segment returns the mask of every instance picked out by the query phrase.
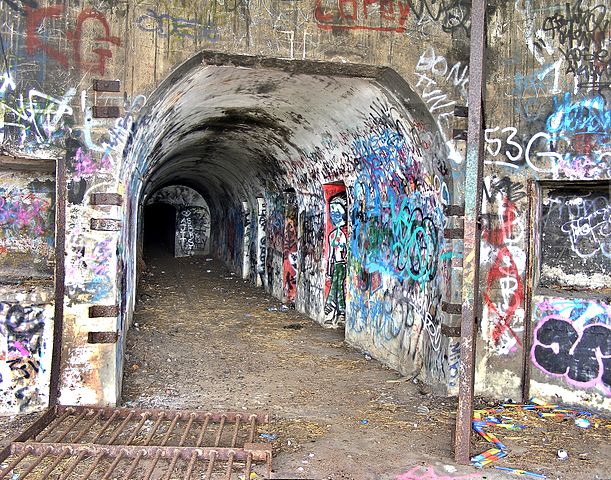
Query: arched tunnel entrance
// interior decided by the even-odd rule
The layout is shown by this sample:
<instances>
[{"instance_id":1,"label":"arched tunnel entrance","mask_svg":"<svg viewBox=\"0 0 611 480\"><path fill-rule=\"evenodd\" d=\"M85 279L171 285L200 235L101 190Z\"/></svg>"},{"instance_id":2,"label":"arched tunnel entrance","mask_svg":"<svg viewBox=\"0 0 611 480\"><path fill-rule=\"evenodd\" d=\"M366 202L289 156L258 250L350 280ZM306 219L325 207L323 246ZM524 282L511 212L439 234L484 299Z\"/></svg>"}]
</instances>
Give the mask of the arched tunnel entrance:
<instances>
[{"instance_id":1,"label":"arched tunnel entrance","mask_svg":"<svg viewBox=\"0 0 611 480\"><path fill-rule=\"evenodd\" d=\"M451 246L444 240L445 209L455 194L446 145L424 103L393 70L362 66L269 60L202 53L175 72L149 100L130 143L124 175L129 184L130 207L126 221L124 263L128 266L124 306L125 330L133 320L136 288L136 251L153 240L171 242L169 231L175 234L174 252L178 254L182 210L158 202L165 189L181 187L197 193L209 208L208 234L205 247L196 253L210 254L233 273L272 294L288 309L293 308L328 327L345 327L345 340L402 373L418 374L422 380L447 394L452 381L448 353L456 350L457 340L442 335L442 302L453 294L448 272ZM158 232L147 229L156 222L162 222ZM175 208L176 220L172 227L170 208ZM187 268L207 268L200 261Z\"/></svg>"}]
</instances>

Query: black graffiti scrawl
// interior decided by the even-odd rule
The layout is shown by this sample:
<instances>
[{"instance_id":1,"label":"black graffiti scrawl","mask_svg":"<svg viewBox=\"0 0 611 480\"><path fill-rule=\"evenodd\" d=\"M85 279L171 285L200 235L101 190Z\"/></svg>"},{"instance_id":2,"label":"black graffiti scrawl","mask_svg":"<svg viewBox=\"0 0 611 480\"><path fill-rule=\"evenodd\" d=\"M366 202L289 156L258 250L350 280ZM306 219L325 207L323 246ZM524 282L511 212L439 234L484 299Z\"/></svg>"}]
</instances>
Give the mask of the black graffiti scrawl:
<instances>
[{"instance_id":1,"label":"black graffiti scrawl","mask_svg":"<svg viewBox=\"0 0 611 480\"><path fill-rule=\"evenodd\" d=\"M550 374L564 377L567 382L580 388L599 387L606 396L611 396L611 329L608 325L600 323L591 323L581 328L576 324L560 316L551 315L542 319L535 331L532 352L533 363L541 370Z\"/></svg>"}]
</instances>

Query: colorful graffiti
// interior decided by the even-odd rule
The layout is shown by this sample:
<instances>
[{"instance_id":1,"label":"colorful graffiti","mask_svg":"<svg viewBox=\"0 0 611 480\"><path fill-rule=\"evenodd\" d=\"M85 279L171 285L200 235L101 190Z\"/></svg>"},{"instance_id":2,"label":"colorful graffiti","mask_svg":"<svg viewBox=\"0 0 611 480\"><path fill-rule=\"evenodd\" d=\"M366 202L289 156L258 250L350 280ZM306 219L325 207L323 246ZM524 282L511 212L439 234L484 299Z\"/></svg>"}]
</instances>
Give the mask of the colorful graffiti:
<instances>
[{"instance_id":1,"label":"colorful graffiti","mask_svg":"<svg viewBox=\"0 0 611 480\"><path fill-rule=\"evenodd\" d=\"M544 373L555 376L580 389L594 388L611 397L611 306L606 303L586 300L554 298L537 303L535 313L539 318L533 333L533 344L531 352L533 364Z\"/></svg>"},{"instance_id":2,"label":"colorful graffiti","mask_svg":"<svg viewBox=\"0 0 611 480\"><path fill-rule=\"evenodd\" d=\"M175 36L181 38L186 38L198 41L216 42L220 39L220 35L216 26L212 25L204 25L197 21L185 18L173 16L166 13L160 13L152 9L147 9L145 14L141 15L136 19L136 23L140 29L146 32L153 32L161 36L168 37Z\"/></svg>"},{"instance_id":3,"label":"colorful graffiti","mask_svg":"<svg viewBox=\"0 0 611 480\"><path fill-rule=\"evenodd\" d=\"M485 324L485 337L490 347L500 354L515 353L522 345L523 341L519 332L523 331L524 303L524 290L522 277L525 267L525 255L520 246L524 236L524 228L522 216L515 202L523 198L525 194L520 185L514 182L508 177L490 177L485 180L485 210L492 210L496 213L487 215L482 237L486 243L483 250L485 261L489 266L486 279L486 288L482 295L487 311L488 320Z\"/></svg>"},{"instance_id":4,"label":"colorful graffiti","mask_svg":"<svg viewBox=\"0 0 611 480\"><path fill-rule=\"evenodd\" d=\"M76 89L72 88L68 89L61 99L31 88L28 92L17 92L16 82L8 71L1 76L0 97L0 143L17 142L20 147L36 148L40 146L56 144L64 138L73 114L73 110L70 103L76 94Z\"/></svg>"},{"instance_id":5,"label":"colorful graffiti","mask_svg":"<svg viewBox=\"0 0 611 480\"><path fill-rule=\"evenodd\" d=\"M1 302L0 307L0 375L1 395L4 407L13 412L26 411L33 408L37 408L44 404L48 396L50 360L49 352L52 332L52 320L51 307L42 305L25 305L15 302Z\"/></svg>"},{"instance_id":6,"label":"colorful graffiti","mask_svg":"<svg viewBox=\"0 0 611 480\"><path fill-rule=\"evenodd\" d=\"M335 326L345 323L346 297L346 278L348 243L347 238L347 214L348 210L346 190L344 185L337 185L329 184L323 186L325 198L327 218L325 229L326 240L324 250L326 260L325 305L324 309L325 323Z\"/></svg>"},{"instance_id":7,"label":"colorful graffiti","mask_svg":"<svg viewBox=\"0 0 611 480\"><path fill-rule=\"evenodd\" d=\"M284 291L283 300L288 304L294 306L297 293L297 277L298 255L298 215L296 197L294 193L284 193L285 205L285 216L283 250L283 256L284 260L283 265L284 269L283 278L283 287Z\"/></svg>"}]
</instances>

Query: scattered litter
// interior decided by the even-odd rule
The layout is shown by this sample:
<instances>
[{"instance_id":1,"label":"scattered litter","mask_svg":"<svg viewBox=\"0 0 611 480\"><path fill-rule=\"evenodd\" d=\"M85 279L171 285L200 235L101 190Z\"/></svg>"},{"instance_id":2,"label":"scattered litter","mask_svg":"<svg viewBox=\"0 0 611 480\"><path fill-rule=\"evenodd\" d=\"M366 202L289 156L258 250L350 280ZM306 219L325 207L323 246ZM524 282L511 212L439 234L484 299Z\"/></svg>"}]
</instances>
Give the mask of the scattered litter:
<instances>
[{"instance_id":1,"label":"scattered litter","mask_svg":"<svg viewBox=\"0 0 611 480\"><path fill-rule=\"evenodd\" d=\"M297 471L302 472L304 471L304 468L300 466L300 467L297 468Z\"/></svg>"},{"instance_id":2,"label":"scattered litter","mask_svg":"<svg viewBox=\"0 0 611 480\"><path fill-rule=\"evenodd\" d=\"M449 473L455 473L457 472L457 468L455 466L451 465L444 465L444 470Z\"/></svg>"},{"instance_id":3,"label":"scattered litter","mask_svg":"<svg viewBox=\"0 0 611 480\"><path fill-rule=\"evenodd\" d=\"M548 478L545 475L533 472L523 470L514 468L497 466L495 468L499 470L509 472L518 475L522 475L531 477L536 478L544 479Z\"/></svg>"},{"instance_id":4,"label":"scattered litter","mask_svg":"<svg viewBox=\"0 0 611 480\"><path fill-rule=\"evenodd\" d=\"M293 324L286 325L282 328L284 329L299 330L303 329L303 325L299 323L291 323Z\"/></svg>"},{"instance_id":5,"label":"scattered litter","mask_svg":"<svg viewBox=\"0 0 611 480\"><path fill-rule=\"evenodd\" d=\"M588 428L592 425L591 424L589 420L585 418L576 418L575 421L575 425L581 428L587 429Z\"/></svg>"},{"instance_id":6,"label":"scattered litter","mask_svg":"<svg viewBox=\"0 0 611 480\"><path fill-rule=\"evenodd\" d=\"M417 412L422 414L426 414L430 413L430 409L426 406L425 405L421 405L417 407Z\"/></svg>"},{"instance_id":7,"label":"scattered litter","mask_svg":"<svg viewBox=\"0 0 611 480\"><path fill-rule=\"evenodd\" d=\"M264 433L262 434L260 434L259 437L269 441L271 442L276 440L278 438L276 434L272 434ZM290 440L289 443L290 445Z\"/></svg>"},{"instance_id":8,"label":"scattered litter","mask_svg":"<svg viewBox=\"0 0 611 480\"><path fill-rule=\"evenodd\" d=\"M205 261L208 262L214 260L211 258L206 258Z\"/></svg>"},{"instance_id":9,"label":"scattered litter","mask_svg":"<svg viewBox=\"0 0 611 480\"><path fill-rule=\"evenodd\" d=\"M278 308L274 306L271 306L267 308L267 311L278 311Z\"/></svg>"},{"instance_id":10,"label":"scattered litter","mask_svg":"<svg viewBox=\"0 0 611 480\"><path fill-rule=\"evenodd\" d=\"M309 453L308 457L309 456L311 458L312 458L316 455L313 453Z\"/></svg>"},{"instance_id":11,"label":"scattered litter","mask_svg":"<svg viewBox=\"0 0 611 480\"><path fill-rule=\"evenodd\" d=\"M211 273L211 270L206 270L207 273Z\"/></svg>"},{"instance_id":12,"label":"scattered litter","mask_svg":"<svg viewBox=\"0 0 611 480\"><path fill-rule=\"evenodd\" d=\"M363 425L366 425L370 422L366 419L362 419L360 423Z\"/></svg>"},{"instance_id":13,"label":"scattered litter","mask_svg":"<svg viewBox=\"0 0 611 480\"><path fill-rule=\"evenodd\" d=\"M279 310L283 312L285 312L289 310L289 306L283 304L283 305L280 306Z\"/></svg>"},{"instance_id":14,"label":"scattered litter","mask_svg":"<svg viewBox=\"0 0 611 480\"><path fill-rule=\"evenodd\" d=\"M499 448L491 448L471 458L471 461L475 467L480 468L488 464L507 456L508 452Z\"/></svg>"},{"instance_id":15,"label":"scattered litter","mask_svg":"<svg viewBox=\"0 0 611 480\"><path fill-rule=\"evenodd\" d=\"M370 360L373 358L367 353L364 354L365 359L369 361Z\"/></svg>"},{"instance_id":16,"label":"scattered litter","mask_svg":"<svg viewBox=\"0 0 611 480\"><path fill-rule=\"evenodd\" d=\"M510 452L495 434L484 429L488 427L498 427L510 430L520 430L527 427L516 423L512 423L509 417L497 414L513 409L521 409L527 411L535 411L540 418L556 418L561 419L574 418L575 426L586 429L592 427L593 417L590 412L565 409L534 397L529 404L502 403L498 408L475 410L472 425L473 430L475 431L494 446L471 459L474 466L480 468L487 464L504 457ZM537 478L546 478L541 474L505 467L496 467L516 474L529 476ZM557 451L557 457L561 460L568 460L568 454L563 448ZM598 428L598 423L594 421L594 428Z\"/></svg>"},{"instance_id":17,"label":"scattered litter","mask_svg":"<svg viewBox=\"0 0 611 480\"><path fill-rule=\"evenodd\" d=\"M249 476L249 480L254 480L258 478L259 478L257 474L255 472L251 472ZM245 480L245 475L240 475L239 478L241 480Z\"/></svg>"}]
</instances>

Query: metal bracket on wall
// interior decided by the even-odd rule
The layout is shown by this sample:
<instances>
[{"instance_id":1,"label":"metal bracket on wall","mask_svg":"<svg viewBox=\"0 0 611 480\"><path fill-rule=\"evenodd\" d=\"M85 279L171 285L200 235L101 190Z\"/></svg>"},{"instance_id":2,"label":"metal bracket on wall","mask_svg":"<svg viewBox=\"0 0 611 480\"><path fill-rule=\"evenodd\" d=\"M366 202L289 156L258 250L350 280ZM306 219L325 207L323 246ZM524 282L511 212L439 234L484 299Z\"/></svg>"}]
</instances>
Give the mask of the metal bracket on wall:
<instances>
[{"instance_id":1,"label":"metal bracket on wall","mask_svg":"<svg viewBox=\"0 0 611 480\"><path fill-rule=\"evenodd\" d=\"M88 332L88 338L87 343L92 344L112 344L117 343L119 337L118 332L114 331L112 332Z\"/></svg>"},{"instance_id":2,"label":"metal bracket on wall","mask_svg":"<svg viewBox=\"0 0 611 480\"><path fill-rule=\"evenodd\" d=\"M121 116L120 110L120 106L93 106L92 112L94 118L117 118Z\"/></svg>"},{"instance_id":3,"label":"metal bracket on wall","mask_svg":"<svg viewBox=\"0 0 611 480\"><path fill-rule=\"evenodd\" d=\"M123 202L123 196L117 193L93 193L90 197L90 204L97 206L121 206Z\"/></svg>"},{"instance_id":4,"label":"metal bracket on wall","mask_svg":"<svg viewBox=\"0 0 611 480\"><path fill-rule=\"evenodd\" d=\"M121 221L117 219L91 218L90 227L92 230L107 231L119 231L121 226Z\"/></svg>"},{"instance_id":5,"label":"metal bracket on wall","mask_svg":"<svg viewBox=\"0 0 611 480\"><path fill-rule=\"evenodd\" d=\"M119 305L93 305L89 307L88 317L90 318L113 317L117 317L119 314Z\"/></svg>"},{"instance_id":6,"label":"metal bracket on wall","mask_svg":"<svg viewBox=\"0 0 611 480\"><path fill-rule=\"evenodd\" d=\"M111 80L93 79L93 90L99 92L120 92L120 80Z\"/></svg>"}]
</instances>

